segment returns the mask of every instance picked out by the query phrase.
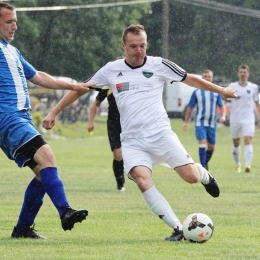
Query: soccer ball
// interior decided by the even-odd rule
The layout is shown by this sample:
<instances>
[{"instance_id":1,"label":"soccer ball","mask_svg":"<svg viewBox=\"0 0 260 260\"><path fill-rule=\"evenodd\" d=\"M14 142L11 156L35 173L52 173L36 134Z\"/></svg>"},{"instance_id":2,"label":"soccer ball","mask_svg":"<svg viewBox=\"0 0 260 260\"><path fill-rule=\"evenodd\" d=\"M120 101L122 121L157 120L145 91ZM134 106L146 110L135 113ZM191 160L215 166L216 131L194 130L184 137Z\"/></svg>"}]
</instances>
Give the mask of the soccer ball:
<instances>
[{"instance_id":1,"label":"soccer ball","mask_svg":"<svg viewBox=\"0 0 260 260\"><path fill-rule=\"evenodd\" d=\"M194 213L192 214L191 214L187 217L186 218L183 223L183 232L185 239L191 242L203 243L210 239L213 233L214 228L212 220L206 215L202 213Z\"/></svg>"}]
</instances>

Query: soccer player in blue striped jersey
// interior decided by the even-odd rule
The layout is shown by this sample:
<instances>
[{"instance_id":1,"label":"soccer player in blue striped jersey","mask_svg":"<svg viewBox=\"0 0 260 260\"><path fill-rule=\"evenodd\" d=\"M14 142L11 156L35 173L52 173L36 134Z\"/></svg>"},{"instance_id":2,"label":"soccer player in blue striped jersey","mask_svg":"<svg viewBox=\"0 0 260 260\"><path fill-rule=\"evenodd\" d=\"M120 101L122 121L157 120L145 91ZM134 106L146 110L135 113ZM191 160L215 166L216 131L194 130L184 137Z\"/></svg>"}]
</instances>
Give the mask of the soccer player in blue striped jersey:
<instances>
[{"instance_id":1,"label":"soccer player in blue striped jersey","mask_svg":"<svg viewBox=\"0 0 260 260\"><path fill-rule=\"evenodd\" d=\"M88 91L88 87L94 84L70 84L54 78L48 74L37 70L23 58L19 50L9 44L13 40L17 27L17 19L15 7L5 2L0 2L0 147L9 159L15 161L19 167L23 167L28 166L34 172L35 176L29 184L24 195L24 200L17 223L11 235L12 238L45 238L34 231L34 221L43 203L44 194L47 193L52 201L58 212L61 219L61 225L64 230L70 230L76 222L80 222L87 217L88 211L84 209L79 211L71 209L66 196L62 180L59 177L53 152L42 136L34 127L32 122L32 118L29 112L31 108L26 80L29 80L36 84L47 88L58 89L80 90L86 93Z\"/></svg>"},{"instance_id":2,"label":"soccer player in blue striped jersey","mask_svg":"<svg viewBox=\"0 0 260 260\"><path fill-rule=\"evenodd\" d=\"M208 169L208 163L211 158L215 148L216 140L217 118L217 108L221 109L220 110L220 116L219 120L222 124L225 120L226 112L224 103L221 95L207 90L196 89L192 94L186 111L183 127L183 130L186 131L194 109L196 106L195 127L195 136L198 141L199 145L198 151L201 165L207 169ZM202 78L210 82L213 82L213 72L210 70L204 70L202 74Z\"/></svg>"}]
</instances>

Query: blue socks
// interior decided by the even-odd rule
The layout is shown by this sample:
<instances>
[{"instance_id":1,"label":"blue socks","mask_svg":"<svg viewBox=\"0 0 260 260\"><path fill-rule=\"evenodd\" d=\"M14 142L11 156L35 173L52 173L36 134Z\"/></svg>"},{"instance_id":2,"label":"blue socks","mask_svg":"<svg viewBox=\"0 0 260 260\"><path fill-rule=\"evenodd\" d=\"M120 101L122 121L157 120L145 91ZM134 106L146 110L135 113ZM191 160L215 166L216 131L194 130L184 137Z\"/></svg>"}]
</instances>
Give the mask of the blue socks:
<instances>
[{"instance_id":1,"label":"blue socks","mask_svg":"<svg viewBox=\"0 0 260 260\"><path fill-rule=\"evenodd\" d=\"M65 192L62 180L60 179L58 175L57 168L55 167L48 167L41 170L40 173L42 184L47 194L48 194L54 205L58 211L60 216L62 216L62 215L65 210L65 209L70 208Z\"/></svg>"},{"instance_id":2,"label":"blue socks","mask_svg":"<svg viewBox=\"0 0 260 260\"><path fill-rule=\"evenodd\" d=\"M210 160L212 156L213 152L214 151L211 151L207 150L206 153L206 163L207 165Z\"/></svg>"},{"instance_id":3,"label":"blue socks","mask_svg":"<svg viewBox=\"0 0 260 260\"><path fill-rule=\"evenodd\" d=\"M206 168L206 148L204 147L199 147L199 156L201 165L205 168Z\"/></svg>"},{"instance_id":4,"label":"blue socks","mask_svg":"<svg viewBox=\"0 0 260 260\"><path fill-rule=\"evenodd\" d=\"M22 207L16 227L16 231L20 232L23 231L28 230L31 225L33 224L37 214L39 210L43 203L43 198L45 194L45 191L43 187L41 182L34 178L29 184L25 192L24 201Z\"/></svg>"}]
</instances>

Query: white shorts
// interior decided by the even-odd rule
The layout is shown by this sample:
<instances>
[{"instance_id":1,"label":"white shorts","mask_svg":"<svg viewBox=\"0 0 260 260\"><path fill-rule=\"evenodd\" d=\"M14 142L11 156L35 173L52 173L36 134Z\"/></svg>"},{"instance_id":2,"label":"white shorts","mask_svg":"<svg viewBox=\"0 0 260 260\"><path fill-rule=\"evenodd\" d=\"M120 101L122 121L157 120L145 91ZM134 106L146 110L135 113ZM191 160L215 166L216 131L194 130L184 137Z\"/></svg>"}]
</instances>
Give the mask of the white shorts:
<instances>
[{"instance_id":1,"label":"white shorts","mask_svg":"<svg viewBox=\"0 0 260 260\"><path fill-rule=\"evenodd\" d=\"M122 151L124 163L124 168L127 175L133 167L138 166L145 166L152 171L154 164L167 163L170 167L174 168L188 164L195 163L191 157L184 148L181 143L177 135L171 130L165 130L157 134L149 137L124 139L122 142Z\"/></svg>"},{"instance_id":2,"label":"white shorts","mask_svg":"<svg viewBox=\"0 0 260 260\"><path fill-rule=\"evenodd\" d=\"M231 123L230 126L230 135L232 139L235 139L240 138L246 136L248 136L253 137L255 132L255 126L254 122L250 122L248 123Z\"/></svg>"}]
</instances>

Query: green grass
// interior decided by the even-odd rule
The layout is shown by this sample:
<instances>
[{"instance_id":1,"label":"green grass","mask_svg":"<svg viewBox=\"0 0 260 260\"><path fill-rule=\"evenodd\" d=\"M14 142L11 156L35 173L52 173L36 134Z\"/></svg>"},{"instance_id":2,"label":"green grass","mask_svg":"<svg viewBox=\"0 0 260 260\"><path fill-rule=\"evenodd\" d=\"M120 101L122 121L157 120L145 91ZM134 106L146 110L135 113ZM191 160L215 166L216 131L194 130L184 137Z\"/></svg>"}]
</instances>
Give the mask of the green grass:
<instances>
[{"instance_id":1,"label":"green grass","mask_svg":"<svg viewBox=\"0 0 260 260\"><path fill-rule=\"evenodd\" d=\"M19 169L13 162L6 159L3 153L0 157L0 203L1 207L0 214L0 259L8 260L17 259L49 259L134 259L154 260L161 259L192 259L196 260L213 259L260 259L260 246L259 204L260 198L259 186L260 181L259 146L260 136L258 130L254 139L254 156L251 173L235 174L228 127L218 128L218 139L215 153L210 164L210 170L219 182L221 189L221 196L216 199L208 195L201 184L190 185L181 180L173 170L160 166L156 166L153 173L153 177L157 188L168 201L181 221L189 214L195 212L203 212L212 218L215 228L213 236L206 244L193 244L186 241L175 243L164 242L164 238L170 235L171 229L152 213L135 184L131 180L126 179L126 192L122 193L117 192L112 170L112 154L110 150L106 133L105 118L98 118L98 122L93 136L87 135L87 123L78 123L74 125L59 125L65 138L58 139L50 138L49 133L46 137L56 156L60 176L63 180L71 206L78 209L87 207L89 214L86 221L75 225L74 230L64 232L61 227L59 218L56 210L47 196L36 220L36 228L41 235L48 236L46 240L11 239L10 235L19 213L25 188L34 175L28 168ZM194 136L194 127L191 123L187 133L181 131L182 121L175 119L173 123L173 127L187 150L196 162L198 161L197 149L197 142Z\"/></svg>"}]
</instances>

